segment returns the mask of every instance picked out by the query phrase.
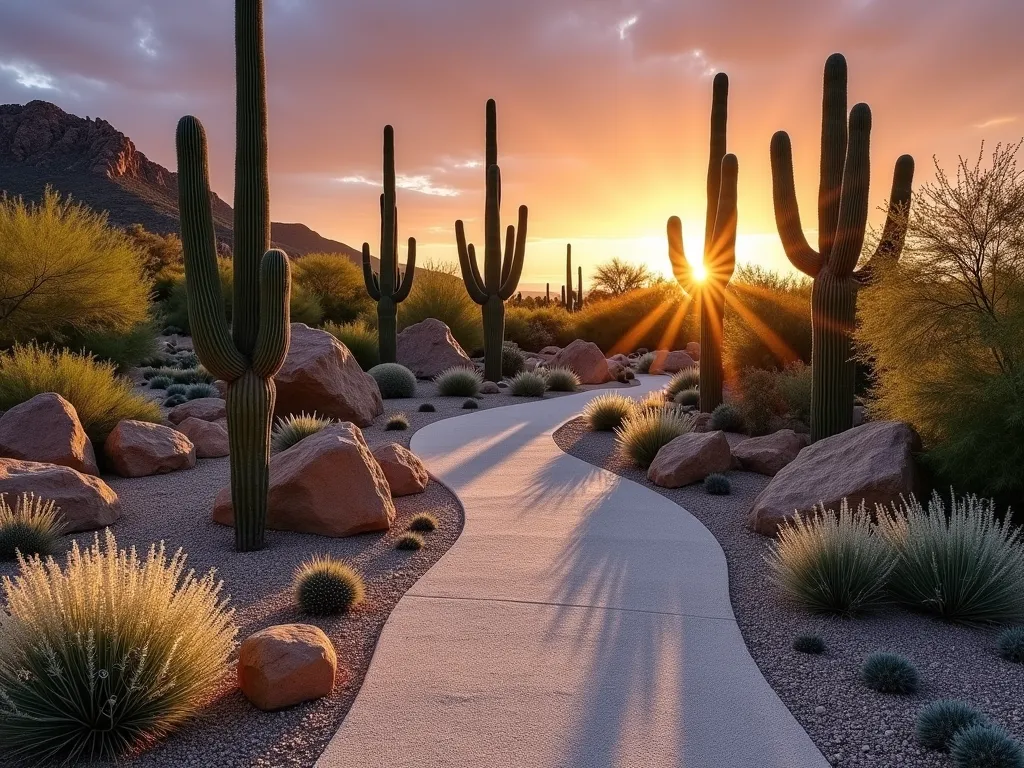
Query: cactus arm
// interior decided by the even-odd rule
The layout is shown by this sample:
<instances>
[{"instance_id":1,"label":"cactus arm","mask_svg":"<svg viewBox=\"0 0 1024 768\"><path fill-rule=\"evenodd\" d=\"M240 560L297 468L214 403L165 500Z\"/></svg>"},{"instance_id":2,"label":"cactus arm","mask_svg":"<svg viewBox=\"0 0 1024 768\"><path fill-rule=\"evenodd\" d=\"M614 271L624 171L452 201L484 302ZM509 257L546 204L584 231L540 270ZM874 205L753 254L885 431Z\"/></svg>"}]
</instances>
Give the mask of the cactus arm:
<instances>
[{"instance_id":1,"label":"cactus arm","mask_svg":"<svg viewBox=\"0 0 1024 768\"><path fill-rule=\"evenodd\" d=\"M915 168L914 159L909 155L903 155L898 159L894 169L893 181L887 209L887 218L876 250L865 265L854 274L859 282L866 283L870 278L873 270L882 265L897 261L903 249L906 235L909 211L912 199L912 186Z\"/></svg>"},{"instance_id":2,"label":"cactus arm","mask_svg":"<svg viewBox=\"0 0 1024 768\"><path fill-rule=\"evenodd\" d=\"M521 205L518 212L518 225L513 232L513 227L509 226L507 234L511 237L514 233L514 247L510 253L506 250L506 261L510 262L511 266L499 293L501 300L507 300L516 291L524 266L528 219L528 206ZM511 240L506 246L512 246Z\"/></svg>"},{"instance_id":3,"label":"cactus arm","mask_svg":"<svg viewBox=\"0 0 1024 768\"><path fill-rule=\"evenodd\" d=\"M260 299L259 330L252 360L252 370L260 377L269 379L276 375L284 363L290 343L290 304L291 284L289 259L283 251L271 248L262 259L260 273Z\"/></svg>"},{"instance_id":4,"label":"cactus arm","mask_svg":"<svg viewBox=\"0 0 1024 768\"><path fill-rule=\"evenodd\" d=\"M485 148L485 180L486 182L490 167L498 164L497 153L497 130L496 103L494 99L489 99L486 104L486 114L485 123L486 127ZM498 192L500 204L500 186Z\"/></svg>"},{"instance_id":5,"label":"cactus arm","mask_svg":"<svg viewBox=\"0 0 1024 768\"><path fill-rule=\"evenodd\" d=\"M859 259L863 247L867 223L869 206L871 110L866 104L858 104L851 110L848 149L843 181L837 232L828 266L835 276L851 276Z\"/></svg>"},{"instance_id":6,"label":"cactus arm","mask_svg":"<svg viewBox=\"0 0 1024 768\"><path fill-rule=\"evenodd\" d=\"M362 263L364 282L368 295L375 301L379 301L381 296L378 278L372 267L370 248L369 243L363 243L362 250Z\"/></svg>"},{"instance_id":7,"label":"cactus arm","mask_svg":"<svg viewBox=\"0 0 1024 768\"><path fill-rule=\"evenodd\" d=\"M669 257L676 280L688 295L693 291L693 275L692 268L685 255L685 248L683 240L682 222L678 216L671 216L667 224L667 232L669 251Z\"/></svg>"},{"instance_id":8,"label":"cactus arm","mask_svg":"<svg viewBox=\"0 0 1024 768\"><path fill-rule=\"evenodd\" d=\"M459 219L456 223L456 235L461 271L467 291L474 302L481 305L486 303L488 297L485 291L482 278L478 267L475 249L472 244L467 245L463 222Z\"/></svg>"},{"instance_id":9,"label":"cactus arm","mask_svg":"<svg viewBox=\"0 0 1024 768\"><path fill-rule=\"evenodd\" d=\"M773 185L773 197L776 223L784 249L792 265L800 271L813 278L819 273L823 265L822 255L812 249L808 243L802 228L796 196L791 144L789 135L780 130L773 136L771 144L771 162Z\"/></svg>"},{"instance_id":10,"label":"cactus arm","mask_svg":"<svg viewBox=\"0 0 1024 768\"><path fill-rule=\"evenodd\" d=\"M207 156L207 142L204 128L197 118L187 115L178 122L176 144L179 178L178 189L183 251L187 278L186 283L188 310L197 355L212 374L226 381L233 381L244 373L247 366L245 358L236 348L227 325L225 307L217 264L216 243L210 199Z\"/></svg>"},{"instance_id":11,"label":"cactus arm","mask_svg":"<svg viewBox=\"0 0 1024 768\"><path fill-rule=\"evenodd\" d=\"M842 201L844 176L847 159L848 134L847 129L847 62L841 54L832 54L825 63L823 80L821 149L818 206L819 252L826 263L831 256L838 235L837 229Z\"/></svg>"},{"instance_id":12,"label":"cactus arm","mask_svg":"<svg viewBox=\"0 0 1024 768\"><path fill-rule=\"evenodd\" d=\"M721 163L721 178L720 195L716 205L716 221L711 252L706 262L706 267L709 278L724 285L728 283L735 271L735 248L737 233L737 199L738 161L734 154L726 154Z\"/></svg>"},{"instance_id":13,"label":"cactus arm","mask_svg":"<svg viewBox=\"0 0 1024 768\"><path fill-rule=\"evenodd\" d=\"M705 233L705 252L709 251L714 238L715 225L718 213L717 205L720 198L722 163L727 151L727 126L729 81L726 73L719 73L714 77L711 116L710 151L707 181L707 207Z\"/></svg>"},{"instance_id":14,"label":"cactus arm","mask_svg":"<svg viewBox=\"0 0 1024 768\"><path fill-rule=\"evenodd\" d=\"M413 284L416 260L416 239L411 236L408 241L407 263L405 272L399 284L398 289L392 299L397 303L404 301L409 295Z\"/></svg>"},{"instance_id":15,"label":"cactus arm","mask_svg":"<svg viewBox=\"0 0 1024 768\"><path fill-rule=\"evenodd\" d=\"M515 250L515 227L511 224L506 227L505 242L502 259L502 270L500 284L502 287L506 284L513 265L513 257Z\"/></svg>"}]
</instances>

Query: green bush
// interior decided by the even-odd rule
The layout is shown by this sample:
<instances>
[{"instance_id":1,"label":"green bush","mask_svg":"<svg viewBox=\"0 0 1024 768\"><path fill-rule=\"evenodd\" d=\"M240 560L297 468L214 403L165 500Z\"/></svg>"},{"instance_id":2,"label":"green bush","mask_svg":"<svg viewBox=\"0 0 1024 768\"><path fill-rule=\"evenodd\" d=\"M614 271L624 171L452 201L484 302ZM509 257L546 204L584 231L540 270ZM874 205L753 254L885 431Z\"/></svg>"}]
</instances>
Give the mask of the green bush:
<instances>
[{"instance_id":1,"label":"green bush","mask_svg":"<svg viewBox=\"0 0 1024 768\"><path fill-rule=\"evenodd\" d=\"M703 485L705 492L711 495L729 495L731 492L731 484L729 479L723 474L715 473L705 477Z\"/></svg>"},{"instance_id":2,"label":"green bush","mask_svg":"<svg viewBox=\"0 0 1024 768\"><path fill-rule=\"evenodd\" d=\"M435 531L438 527L438 519L429 513L419 513L412 518L408 525L408 530L420 533L429 533Z\"/></svg>"},{"instance_id":3,"label":"green bush","mask_svg":"<svg viewBox=\"0 0 1024 768\"><path fill-rule=\"evenodd\" d=\"M691 416L681 414L673 409L660 409L662 410L638 411L626 418L615 432L617 449L621 456L633 462L636 466L646 469L651 464L662 447L676 438L693 430L694 420Z\"/></svg>"},{"instance_id":4,"label":"green bush","mask_svg":"<svg viewBox=\"0 0 1024 768\"><path fill-rule=\"evenodd\" d=\"M372 328L363 320L356 320L346 324L326 323L323 329L332 335L348 348L364 371L368 371L380 363L379 354L378 335L376 329Z\"/></svg>"},{"instance_id":5,"label":"green bush","mask_svg":"<svg viewBox=\"0 0 1024 768\"><path fill-rule=\"evenodd\" d=\"M63 528L59 510L53 501L48 501L31 494L24 494L17 499L13 508L8 503L4 495L0 495L0 560L15 560L19 552L24 558L34 555L47 556L52 554Z\"/></svg>"},{"instance_id":6,"label":"green bush","mask_svg":"<svg viewBox=\"0 0 1024 768\"><path fill-rule=\"evenodd\" d=\"M1000 633L997 639L997 647L1000 656L1005 659L1014 663L1024 664L1024 627L1013 627L1005 630Z\"/></svg>"},{"instance_id":7,"label":"green bush","mask_svg":"<svg viewBox=\"0 0 1024 768\"><path fill-rule=\"evenodd\" d=\"M164 408L172 409L188 401L184 394L175 394L167 397L162 404ZM180 387L183 385L171 385L175 387Z\"/></svg>"},{"instance_id":8,"label":"green bush","mask_svg":"<svg viewBox=\"0 0 1024 768\"><path fill-rule=\"evenodd\" d=\"M638 373L645 374L649 374L651 366L655 361L658 355L654 352L646 352L637 359L636 368Z\"/></svg>"},{"instance_id":9,"label":"green bush","mask_svg":"<svg viewBox=\"0 0 1024 768\"><path fill-rule=\"evenodd\" d=\"M1010 623L1024 620L1024 547L1018 530L997 519L993 503L970 496L960 499L952 497L949 512L937 494L933 494L926 511L914 497L894 506L891 512L879 515L880 530L890 542L896 554L890 589L898 601L913 609L935 614L947 620L968 623Z\"/></svg>"},{"instance_id":10,"label":"green bush","mask_svg":"<svg viewBox=\"0 0 1024 768\"><path fill-rule=\"evenodd\" d=\"M398 305L398 326L400 330L429 318L434 318L446 323L454 337L467 352L482 347L483 339L481 309L469 296L461 279L445 265L427 264L423 270L417 270L410 295Z\"/></svg>"},{"instance_id":11,"label":"green bush","mask_svg":"<svg viewBox=\"0 0 1024 768\"><path fill-rule=\"evenodd\" d=\"M436 411L436 409L434 405L430 403L422 403L417 410L420 412L430 412L432 413Z\"/></svg>"},{"instance_id":12,"label":"green bush","mask_svg":"<svg viewBox=\"0 0 1024 768\"><path fill-rule=\"evenodd\" d=\"M776 386L788 416L798 420L807 426L810 422L811 394L812 390L811 367L797 360L776 376Z\"/></svg>"},{"instance_id":13,"label":"green bush","mask_svg":"<svg viewBox=\"0 0 1024 768\"><path fill-rule=\"evenodd\" d=\"M682 369L674 374L665 388L665 397L670 400L674 398L679 392L699 387L699 368L695 366L691 366Z\"/></svg>"},{"instance_id":14,"label":"green bush","mask_svg":"<svg viewBox=\"0 0 1024 768\"><path fill-rule=\"evenodd\" d=\"M506 307L505 328L505 338L525 350L536 353L547 346L564 346L575 338L572 317L564 308L555 306L528 307L511 305Z\"/></svg>"},{"instance_id":15,"label":"green bush","mask_svg":"<svg viewBox=\"0 0 1024 768\"><path fill-rule=\"evenodd\" d=\"M513 342L505 342L502 347L501 362L501 373L502 377L509 378L514 377L525 370L526 360L520 349Z\"/></svg>"},{"instance_id":16,"label":"green bush","mask_svg":"<svg viewBox=\"0 0 1024 768\"><path fill-rule=\"evenodd\" d=\"M814 655L819 655L825 653L826 649L826 645L822 637L816 634L803 634L795 637L792 643L792 648L799 653Z\"/></svg>"},{"instance_id":17,"label":"green bush","mask_svg":"<svg viewBox=\"0 0 1024 768\"><path fill-rule=\"evenodd\" d=\"M90 357L33 345L18 345L6 353L0 353L0 411L9 409L41 393L57 392L74 406L84 429L95 445L100 446L120 420L129 419L159 423L162 417L158 405L135 393L132 381L117 376L111 364L99 362Z\"/></svg>"},{"instance_id":18,"label":"green bush","mask_svg":"<svg viewBox=\"0 0 1024 768\"><path fill-rule=\"evenodd\" d=\"M552 368L543 369L539 372L545 377L547 384L547 390L556 392L575 392L579 390L581 383L579 378L573 370L567 367L554 367Z\"/></svg>"},{"instance_id":19,"label":"green bush","mask_svg":"<svg viewBox=\"0 0 1024 768\"><path fill-rule=\"evenodd\" d=\"M868 656L861 669L861 680L870 688L878 692L905 695L913 694L919 686L919 675L915 666L906 658L897 654L884 652L876 652Z\"/></svg>"},{"instance_id":20,"label":"green bush","mask_svg":"<svg viewBox=\"0 0 1024 768\"><path fill-rule=\"evenodd\" d=\"M3 581L7 615L0 613L0 697L5 703L0 725L0 739L10 760L26 759L37 765L57 761L118 760L143 745L160 739L199 713L219 692L232 667L228 664L237 630L212 572L200 578L185 569L185 556L179 551L169 559L162 544L143 557L119 549L110 530L83 551L75 541L63 567L51 560L22 560L19 574Z\"/></svg>"},{"instance_id":21,"label":"green bush","mask_svg":"<svg viewBox=\"0 0 1024 768\"><path fill-rule=\"evenodd\" d=\"M597 396L588 402L582 414L592 430L597 431L613 431L619 428L625 419L636 410L637 404L633 399L616 393L606 393Z\"/></svg>"},{"instance_id":22,"label":"green bush","mask_svg":"<svg viewBox=\"0 0 1024 768\"><path fill-rule=\"evenodd\" d=\"M316 301L322 312L323 319L334 324L352 323L360 317L374 313L375 306L366 291L361 267L342 254L330 253L311 253L293 260L293 284Z\"/></svg>"},{"instance_id":23,"label":"green bush","mask_svg":"<svg viewBox=\"0 0 1024 768\"><path fill-rule=\"evenodd\" d=\"M188 385L180 383L175 383L168 386L165 393L168 396L181 396L183 400L187 400Z\"/></svg>"},{"instance_id":24,"label":"green bush","mask_svg":"<svg viewBox=\"0 0 1024 768\"><path fill-rule=\"evenodd\" d=\"M416 377L409 369L397 363L384 363L373 367L368 372L378 385L382 398L387 399L399 399L416 397Z\"/></svg>"},{"instance_id":25,"label":"green bush","mask_svg":"<svg viewBox=\"0 0 1024 768\"><path fill-rule=\"evenodd\" d=\"M474 399L468 399L463 402L462 407L464 409L479 409L479 403Z\"/></svg>"},{"instance_id":26,"label":"green bush","mask_svg":"<svg viewBox=\"0 0 1024 768\"><path fill-rule=\"evenodd\" d=\"M293 591L297 604L304 613L317 616L335 615L349 610L361 603L365 595L365 586L362 578L356 570L341 560L325 555L318 555L302 563L296 571L293 581Z\"/></svg>"},{"instance_id":27,"label":"green bush","mask_svg":"<svg viewBox=\"0 0 1024 768\"><path fill-rule=\"evenodd\" d=\"M718 430L726 432L740 433L744 431L745 427L742 414L735 406L728 403L723 403L716 407L712 414L710 425L712 430Z\"/></svg>"},{"instance_id":28,"label":"green bush","mask_svg":"<svg viewBox=\"0 0 1024 768\"><path fill-rule=\"evenodd\" d=\"M453 367L441 373L434 379L439 395L449 397L475 397L479 395L482 382L482 378L476 370L463 367Z\"/></svg>"},{"instance_id":29,"label":"green bush","mask_svg":"<svg viewBox=\"0 0 1024 768\"><path fill-rule=\"evenodd\" d=\"M149 387L153 390L165 390L174 383L168 376L155 376L149 380Z\"/></svg>"},{"instance_id":30,"label":"green bush","mask_svg":"<svg viewBox=\"0 0 1024 768\"><path fill-rule=\"evenodd\" d=\"M950 744L950 751L954 768L1024 768L1024 749L1004 729L989 725L974 725L960 730L954 735Z\"/></svg>"},{"instance_id":31,"label":"green bush","mask_svg":"<svg viewBox=\"0 0 1024 768\"><path fill-rule=\"evenodd\" d=\"M939 700L928 703L919 713L916 722L916 734L918 742L927 748L947 752L955 735L963 729L977 725L988 725L987 720L981 712L966 702L955 700Z\"/></svg>"},{"instance_id":32,"label":"green bush","mask_svg":"<svg viewBox=\"0 0 1024 768\"><path fill-rule=\"evenodd\" d=\"M886 586L892 567L892 553L887 540L873 529L871 518L863 505L853 513L844 499L839 511L816 509L813 518L806 520L799 516L780 525L777 540L773 542L767 559L775 582L789 599L802 608L815 612L857 616L884 603Z\"/></svg>"},{"instance_id":33,"label":"green bush","mask_svg":"<svg viewBox=\"0 0 1024 768\"><path fill-rule=\"evenodd\" d=\"M547 389L547 380L541 373L524 371L509 379L509 391L512 396L521 397L543 397Z\"/></svg>"},{"instance_id":34,"label":"green bush","mask_svg":"<svg viewBox=\"0 0 1024 768\"><path fill-rule=\"evenodd\" d=\"M220 398L220 393L215 385L204 383L189 384L185 393L186 400L192 400L204 398Z\"/></svg>"},{"instance_id":35,"label":"green bush","mask_svg":"<svg viewBox=\"0 0 1024 768\"><path fill-rule=\"evenodd\" d=\"M82 354L90 354L99 360L112 363L119 374L123 373L156 355L156 329L151 322L143 322L124 330L101 330L71 334L62 341L56 340L57 345Z\"/></svg>"},{"instance_id":36,"label":"green bush","mask_svg":"<svg viewBox=\"0 0 1024 768\"><path fill-rule=\"evenodd\" d=\"M386 431L401 431L408 430L410 425L407 416L404 414L398 413L390 416L386 423L385 428Z\"/></svg>"},{"instance_id":37,"label":"green bush","mask_svg":"<svg viewBox=\"0 0 1024 768\"><path fill-rule=\"evenodd\" d=\"M307 437L317 433L334 423L333 419L317 416L315 412L311 415L303 413L278 418L273 428L271 436L271 450L276 453L286 450Z\"/></svg>"},{"instance_id":38,"label":"green bush","mask_svg":"<svg viewBox=\"0 0 1024 768\"><path fill-rule=\"evenodd\" d=\"M680 391L674 396L673 401L675 404L686 407L699 407L699 390L696 386L688 389L684 389Z\"/></svg>"},{"instance_id":39,"label":"green bush","mask_svg":"<svg viewBox=\"0 0 1024 768\"><path fill-rule=\"evenodd\" d=\"M739 381L739 410L742 423L748 433L753 436L760 436L772 433L788 408L778 389L779 375L774 371L751 368L747 368L741 373Z\"/></svg>"}]
</instances>

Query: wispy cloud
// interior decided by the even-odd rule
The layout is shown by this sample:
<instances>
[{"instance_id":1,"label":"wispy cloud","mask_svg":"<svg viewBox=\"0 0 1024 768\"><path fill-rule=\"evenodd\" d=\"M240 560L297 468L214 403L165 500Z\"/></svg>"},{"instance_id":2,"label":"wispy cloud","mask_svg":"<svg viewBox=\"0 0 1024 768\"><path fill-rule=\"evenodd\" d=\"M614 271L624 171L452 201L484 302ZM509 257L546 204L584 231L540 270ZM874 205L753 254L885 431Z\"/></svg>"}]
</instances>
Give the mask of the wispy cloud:
<instances>
[{"instance_id":1,"label":"wispy cloud","mask_svg":"<svg viewBox=\"0 0 1024 768\"><path fill-rule=\"evenodd\" d=\"M397 175L396 180L397 188L420 193L426 195L441 197L455 197L460 194L459 190L451 187L435 184L429 175ZM349 175L337 179L340 183L365 185L380 188L384 182L378 179L374 179L361 175Z\"/></svg>"},{"instance_id":2,"label":"wispy cloud","mask_svg":"<svg viewBox=\"0 0 1024 768\"><path fill-rule=\"evenodd\" d=\"M9 61L0 63L0 71L11 74L15 83L27 89L52 90L58 90L54 78L29 62Z\"/></svg>"},{"instance_id":3,"label":"wispy cloud","mask_svg":"<svg viewBox=\"0 0 1024 768\"><path fill-rule=\"evenodd\" d=\"M1015 116L1003 116L990 119L981 123L975 124L975 128L982 130L999 126L1013 123L1017 121L1019 117Z\"/></svg>"}]
</instances>

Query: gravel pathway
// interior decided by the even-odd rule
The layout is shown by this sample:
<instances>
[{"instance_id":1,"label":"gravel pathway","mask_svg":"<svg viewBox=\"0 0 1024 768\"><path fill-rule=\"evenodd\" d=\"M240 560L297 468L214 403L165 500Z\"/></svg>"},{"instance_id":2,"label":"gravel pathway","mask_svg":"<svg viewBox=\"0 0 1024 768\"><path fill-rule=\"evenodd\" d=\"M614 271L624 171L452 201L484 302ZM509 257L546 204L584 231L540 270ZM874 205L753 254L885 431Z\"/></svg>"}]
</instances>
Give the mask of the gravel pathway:
<instances>
[{"instance_id":1,"label":"gravel pathway","mask_svg":"<svg viewBox=\"0 0 1024 768\"><path fill-rule=\"evenodd\" d=\"M593 433L577 418L554 433L555 442L569 454L651 488L692 513L715 535L724 550L729 567L731 603L748 649L770 684L834 766L952 766L948 756L920 748L913 737L916 712L931 699L956 698L971 702L1024 741L1024 666L1003 661L995 651L993 631L955 626L893 608L870 618L840 619L809 615L785 603L769 580L769 570L763 558L767 550L767 540L746 530L745 519L753 500L769 479L747 472L730 472L732 496L708 496L699 485L673 490L659 488L648 482L645 474L616 457L611 433ZM860 664L869 653L880 650L897 652L913 660L921 674L923 686L916 695L905 697L879 694L863 686L858 679ZM820 633L828 647L827 655L816 657L797 653L789 646L796 635L808 632Z\"/></svg>"}]
</instances>

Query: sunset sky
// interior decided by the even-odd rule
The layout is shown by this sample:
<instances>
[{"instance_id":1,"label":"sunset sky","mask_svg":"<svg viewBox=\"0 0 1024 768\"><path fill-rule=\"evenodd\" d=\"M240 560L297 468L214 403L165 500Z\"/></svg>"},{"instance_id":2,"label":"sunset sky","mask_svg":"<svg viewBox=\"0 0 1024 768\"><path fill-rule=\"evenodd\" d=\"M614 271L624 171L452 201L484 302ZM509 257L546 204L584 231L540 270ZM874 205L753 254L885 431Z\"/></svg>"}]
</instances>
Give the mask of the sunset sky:
<instances>
[{"instance_id":1,"label":"sunset sky","mask_svg":"<svg viewBox=\"0 0 1024 768\"><path fill-rule=\"evenodd\" d=\"M738 257L777 269L784 265L772 215L768 146L773 131L786 128L793 138L804 226L813 227L820 126L821 72L827 54L841 50L850 61L850 101L867 101L874 111L872 207L885 202L896 156L911 152L918 160L918 181L930 176L932 154L951 169L958 154L976 155L980 142L1014 141L1024 133L1024 2L1017 0L359 0L266 0L273 219L300 222L355 247L370 239L376 252L382 127L390 122L396 129L401 237L417 236L423 259L455 259L453 221L464 218L472 238L479 241L483 212L483 128L485 99L497 99L505 219L511 220L519 203L530 205L529 247L521 288L563 284L565 242L585 269L613 255L644 261L668 275L664 228L668 215L681 215L694 253L702 240L711 74L724 70L731 78L729 149L740 157ZM213 188L230 202L233 164L233 20L231 0L2 0L0 7L0 103L51 100L74 114L103 117L130 136L148 157L173 169L175 120L187 112L201 117L210 133Z\"/></svg>"}]
</instances>

